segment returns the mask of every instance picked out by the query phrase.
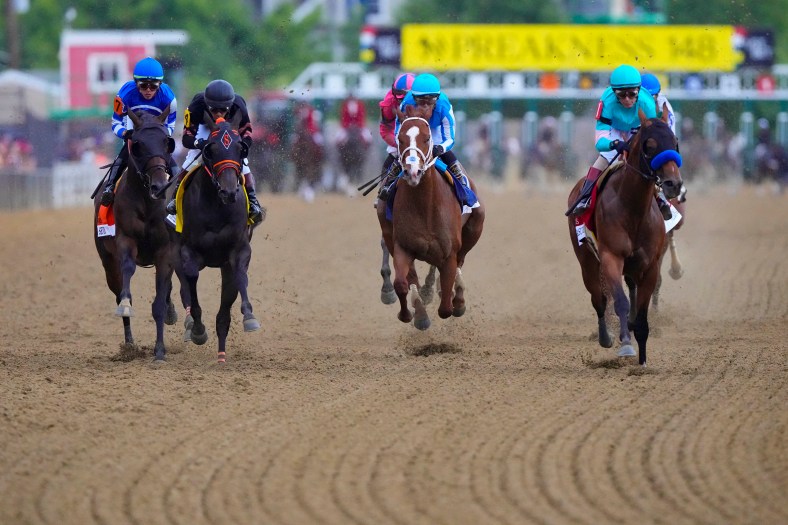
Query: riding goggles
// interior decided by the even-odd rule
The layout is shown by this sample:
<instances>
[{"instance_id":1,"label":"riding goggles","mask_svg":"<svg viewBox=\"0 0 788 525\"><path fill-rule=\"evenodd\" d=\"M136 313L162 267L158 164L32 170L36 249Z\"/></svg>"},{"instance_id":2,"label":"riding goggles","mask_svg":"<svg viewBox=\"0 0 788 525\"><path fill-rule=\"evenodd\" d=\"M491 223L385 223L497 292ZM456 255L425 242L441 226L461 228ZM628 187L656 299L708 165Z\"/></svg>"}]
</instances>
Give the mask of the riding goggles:
<instances>
[{"instance_id":1,"label":"riding goggles","mask_svg":"<svg viewBox=\"0 0 788 525\"><path fill-rule=\"evenodd\" d=\"M137 85L138 89L143 90L150 90L154 91L158 90L161 84L161 81L155 81L143 80L141 81L137 81Z\"/></svg>"},{"instance_id":2,"label":"riding goggles","mask_svg":"<svg viewBox=\"0 0 788 525\"><path fill-rule=\"evenodd\" d=\"M397 99L402 98L407 94L407 90L397 89L392 89L392 93L394 97L399 98Z\"/></svg>"},{"instance_id":3,"label":"riding goggles","mask_svg":"<svg viewBox=\"0 0 788 525\"><path fill-rule=\"evenodd\" d=\"M435 102L439 97L439 95L431 94L427 94L429 95L422 95L414 96L414 99L418 102Z\"/></svg>"},{"instance_id":4,"label":"riding goggles","mask_svg":"<svg viewBox=\"0 0 788 525\"><path fill-rule=\"evenodd\" d=\"M639 94L639 89L631 89L629 90L621 89L614 90L615 95L619 100L626 99L637 99Z\"/></svg>"},{"instance_id":5,"label":"riding goggles","mask_svg":"<svg viewBox=\"0 0 788 525\"><path fill-rule=\"evenodd\" d=\"M209 112L213 114L222 113L228 113L230 108L228 107L213 107L209 106L208 108Z\"/></svg>"}]
</instances>

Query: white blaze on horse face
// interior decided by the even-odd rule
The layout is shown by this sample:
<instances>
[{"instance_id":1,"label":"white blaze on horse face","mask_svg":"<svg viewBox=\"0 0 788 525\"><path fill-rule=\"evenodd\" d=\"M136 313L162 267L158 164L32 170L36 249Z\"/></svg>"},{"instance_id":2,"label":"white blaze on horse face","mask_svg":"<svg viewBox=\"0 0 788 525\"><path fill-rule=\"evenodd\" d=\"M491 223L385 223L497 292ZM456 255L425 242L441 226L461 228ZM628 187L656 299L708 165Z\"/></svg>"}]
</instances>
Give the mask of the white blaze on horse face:
<instances>
[{"instance_id":1,"label":"white blaze on horse face","mask_svg":"<svg viewBox=\"0 0 788 525\"><path fill-rule=\"evenodd\" d=\"M406 133L410 140L410 144L407 150L409 153L405 160L409 177L407 179L409 183L414 186L419 183L421 176L421 160L417 153L419 151L417 143L417 138L419 134L419 130L415 125L414 127L409 128Z\"/></svg>"}]
</instances>

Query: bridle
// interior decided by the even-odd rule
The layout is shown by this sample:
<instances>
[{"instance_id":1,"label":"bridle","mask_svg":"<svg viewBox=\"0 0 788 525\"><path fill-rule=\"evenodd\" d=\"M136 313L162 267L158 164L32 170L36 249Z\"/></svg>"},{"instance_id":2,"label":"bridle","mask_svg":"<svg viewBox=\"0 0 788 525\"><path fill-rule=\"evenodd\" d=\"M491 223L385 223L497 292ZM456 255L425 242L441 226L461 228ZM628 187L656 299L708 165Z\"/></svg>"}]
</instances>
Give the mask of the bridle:
<instances>
[{"instance_id":1,"label":"bridle","mask_svg":"<svg viewBox=\"0 0 788 525\"><path fill-rule=\"evenodd\" d=\"M399 127L397 144L400 163L403 166L407 164L418 164L423 167L419 169L419 173L423 174L436 163L437 158L433 158L432 151L433 143L431 133L429 133L429 144L426 153L422 151L415 145L411 145L401 150L400 147L399 135L402 131L405 123L412 120L424 122L429 132L429 124L426 119L419 117L407 117ZM411 127L408 131L415 128Z\"/></svg>"},{"instance_id":2,"label":"bridle","mask_svg":"<svg viewBox=\"0 0 788 525\"><path fill-rule=\"evenodd\" d=\"M150 190L152 174L160 170L168 174L169 182L157 193L160 195L164 193L169 186L174 180L167 159L161 155L151 155L146 157L145 167L141 168L137 161L137 157L132 152L132 141L128 140L126 145L129 153L129 164L140 178L144 188ZM147 166L149 159L160 159L161 163L156 163L151 166Z\"/></svg>"},{"instance_id":3,"label":"bridle","mask_svg":"<svg viewBox=\"0 0 788 525\"><path fill-rule=\"evenodd\" d=\"M625 165L640 175L647 181L652 182L658 187L662 187L663 181L658 173L666 163L672 161L676 163L679 168L682 164L682 158L678 151L673 149L667 149L662 151L655 156L651 157L646 154L642 145L646 141L642 140L639 155L639 166L630 163L628 156L624 161ZM642 128L637 132L642 134ZM639 169L643 167L644 165L646 169Z\"/></svg>"},{"instance_id":4,"label":"bridle","mask_svg":"<svg viewBox=\"0 0 788 525\"><path fill-rule=\"evenodd\" d=\"M233 159L223 159L211 164L203 163L205 170L217 191L222 191L218 180L220 176L224 171L229 170L233 171L239 183L243 185L244 182L242 173L241 162ZM220 142L229 140L226 145L222 142L223 147L229 148L229 144L237 141L240 142L240 138L234 139L225 128L224 133L219 139L219 130L213 131L206 148L212 144L216 144ZM202 159L207 160L204 153Z\"/></svg>"}]
</instances>

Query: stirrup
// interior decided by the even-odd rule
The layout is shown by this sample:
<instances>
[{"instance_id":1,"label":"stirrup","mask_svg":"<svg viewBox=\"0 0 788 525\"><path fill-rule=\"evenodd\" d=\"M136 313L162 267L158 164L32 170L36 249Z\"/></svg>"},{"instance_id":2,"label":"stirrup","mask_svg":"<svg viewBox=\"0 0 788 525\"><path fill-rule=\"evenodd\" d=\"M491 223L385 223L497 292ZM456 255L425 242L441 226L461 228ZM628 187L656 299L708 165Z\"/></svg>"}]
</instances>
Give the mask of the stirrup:
<instances>
[{"instance_id":1,"label":"stirrup","mask_svg":"<svg viewBox=\"0 0 788 525\"><path fill-rule=\"evenodd\" d=\"M112 186L108 186L110 187L106 187L102 193L100 203L103 206L108 206L114 203L114 192Z\"/></svg>"},{"instance_id":2,"label":"stirrup","mask_svg":"<svg viewBox=\"0 0 788 525\"><path fill-rule=\"evenodd\" d=\"M570 211L569 209L566 213L567 216L578 216L582 214L588 210L590 203L590 198L579 201Z\"/></svg>"}]
</instances>

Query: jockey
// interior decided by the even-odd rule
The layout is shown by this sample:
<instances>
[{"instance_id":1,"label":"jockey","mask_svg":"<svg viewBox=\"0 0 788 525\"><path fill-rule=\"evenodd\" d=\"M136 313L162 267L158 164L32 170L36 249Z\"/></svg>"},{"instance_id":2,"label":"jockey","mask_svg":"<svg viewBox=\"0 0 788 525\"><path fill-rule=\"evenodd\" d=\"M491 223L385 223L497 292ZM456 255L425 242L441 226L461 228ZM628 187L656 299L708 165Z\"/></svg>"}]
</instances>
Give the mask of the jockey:
<instances>
[{"instance_id":1,"label":"jockey","mask_svg":"<svg viewBox=\"0 0 788 525\"><path fill-rule=\"evenodd\" d=\"M398 176L401 169L397 155L398 151L395 133L396 116L395 108L399 106L407 93L411 88L415 75L411 73L402 73L394 81L391 88L379 103L380 111L379 132L387 146L386 150L388 154L384 162L381 173L382 182L377 198L385 201L388 196L387 186Z\"/></svg>"},{"instance_id":2,"label":"jockey","mask_svg":"<svg viewBox=\"0 0 788 525\"><path fill-rule=\"evenodd\" d=\"M296 131L304 131L314 138L315 144L324 145L324 139L320 128L318 111L310 104L306 101L300 101L295 109L295 123Z\"/></svg>"},{"instance_id":3,"label":"jockey","mask_svg":"<svg viewBox=\"0 0 788 525\"><path fill-rule=\"evenodd\" d=\"M114 202L114 187L119 176L125 168L129 157L127 142L131 137L133 132L133 125L130 119L126 116L128 111L145 111L157 116L169 110L165 125L171 137L173 133L177 114L177 103L175 95L169 86L163 82L164 72L161 64L155 59L147 56L136 64L133 71L133 79L123 84L115 97L111 128L114 134L119 138L123 139L123 146L111 169L101 197L101 205L108 206ZM170 158L170 170L173 175L178 169Z\"/></svg>"},{"instance_id":4,"label":"jockey","mask_svg":"<svg viewBox=\"0 0 788 525\"><path fill-rule=\"evenodd\" d=\"M638 111L642 109L647 118L656 118L656 108L653 98L646 92L641 97L641 77L637 69L629 65L622 65L613 70L610 79L610 86L603 92L596 111L595 146L600 155L588 170L578 201L566 212L567 216L579 216L588 210L593 187L602 172L606 168L619 156L629 149L629 140L637 131L641 125ZM670 219L672 215L669 204L662 194L658 202L660 210L665 220ZM582 226L580 217L576 218L576 226Z\"/></svg>"},{"instance_id":5,"label":"jockey","mask_svg":"<svg viewBox=\"0 0 788 525\"><path fill-rule=\"evenodd\" d=\"M204 91L196 94L192 99L184 114L184 127L182 141L183 146L190 150L183 164L183 171L176 181L175 196L185 173L200 155L210 133L205 119L211 119L211 123L220 118L231 121L236 115L240 115L238 132L245 145L247 154L251 144L252 127L245 100L239 95L235 93L231 84L225 80L217 79L208 83ZM262 221L263 211L255 195L255 179L248 166L248 159L244 158L242 172L244 176L244 183L249 201L249 219L255 223ZM167 205L167 211L171 214L176 214L176 201L174 197Z\"/></svg>"},{"instance_id":6,"label":"jockey","mask_svg":"<svg viewBox=\"0 0 788 525\"><path fill-rule=\"evenodd\" d=\"M676 120L675 113L670 103L666 97L661 91L661 84L659 80L655 75L649 73L645 73L641 75L642 88L646 90L654 99L656 105L657 117L662 118L665 112L668 116L668 123L675 136L676 134ZM686 202L687 185L682 185L678 199L679 202ZM658 199L661 205L664 194L660 188L658 195Z\"/></svg>"},{"instance_id":7,"label":"jockey","mask_svg":"<svg viewBox=\"0 0 788 525\"><path fill-rule=\"evenodd\" d=\"M454 178L459 183L466 187L470 187L466 172L452 150L455 143L455 120L452 106L447 96L441 92L439 80L433 74L420 74L414 80L410 91L404 98L400 106L403 112L407 106L416 106L430 110L428 120L432 137L432 158L438 158L446 164L448 171ZM400 130L398 122L395 131Z\"/></svg>"},{"instance_id":8,"label":"jockey","mask_svg":"<svg viewBox=\"0 0 788 525\"><path fill-rule=\"evenodd\" d=\"M348 134L348 130L354 127L360 129L364 143L368 145L371 143L371 134L366 125L366 109L363 101L357 98L351 93L343 101L340 110L340 129L337 135L337 143L342 144L347 140Z\"/></svg>"}]
</instances>

